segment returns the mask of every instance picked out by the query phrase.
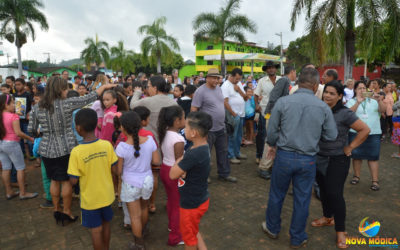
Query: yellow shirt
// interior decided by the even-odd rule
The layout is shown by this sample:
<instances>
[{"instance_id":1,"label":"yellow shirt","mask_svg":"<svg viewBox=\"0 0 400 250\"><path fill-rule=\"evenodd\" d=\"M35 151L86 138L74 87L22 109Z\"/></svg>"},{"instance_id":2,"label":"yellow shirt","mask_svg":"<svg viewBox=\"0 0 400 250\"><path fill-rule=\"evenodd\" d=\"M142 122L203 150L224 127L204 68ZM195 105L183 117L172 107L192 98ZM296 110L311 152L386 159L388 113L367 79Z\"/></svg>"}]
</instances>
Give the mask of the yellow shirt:
<instances>
[{"instance_id":1,"label":"yellow shirt","mask_svg":"<svg viewBox=\"0 0 400 250\"><path fill-rule=\"evenodd\" d=\"M97 139L95 142L84 143L77 146L71 151L68 169L68 174L75 177L79 177L81 208L89 210L92 210L108 206L114 201L115 197L111 171L112 165L116 163L118 159L111 144L107 141Z\"/></svg>"},{"instance_id":2,"label":"yellow shirt","mask_svg":"<svg viewBox=\"0 0 400 250\"><path fill-rule=\"evenodd\" d=\"M397 95L395 91L393 91L392 94L394 102L398 101L397 100Z\"/></svg>"}]
</instances>

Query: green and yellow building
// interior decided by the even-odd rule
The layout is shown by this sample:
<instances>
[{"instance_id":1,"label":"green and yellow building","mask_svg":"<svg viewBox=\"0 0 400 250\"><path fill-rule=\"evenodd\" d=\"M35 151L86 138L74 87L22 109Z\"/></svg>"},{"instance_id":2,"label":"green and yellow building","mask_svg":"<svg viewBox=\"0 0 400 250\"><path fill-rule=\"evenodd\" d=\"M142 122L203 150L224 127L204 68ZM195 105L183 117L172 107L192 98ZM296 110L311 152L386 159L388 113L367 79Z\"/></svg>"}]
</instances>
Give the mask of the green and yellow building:
<instances>
[{"instance_id":1,"label":"green and yellow building","mask_svg":"<svg viewBox=\"0 0 400 250\"><path fill-rule=\"evenodd\" d=\"M254 43L250 42L243 44L231 41L225 41L225 51L226 70L228 73L235 68L241 68L245 75L254 75L258 76L263 74L262 67L268 59L276 62L280 62L280 56L266 54L267 48L258 46ZM201 72L205 73L211 68L218 68L221 72L221 51L222 43L214 43L210 41L201 41L196 43L195 65L187 65L180 70L180 77L193 75L197 75ZM283 62L285 62L286 58L283 58Z\"/></svg>"}]
</instances>

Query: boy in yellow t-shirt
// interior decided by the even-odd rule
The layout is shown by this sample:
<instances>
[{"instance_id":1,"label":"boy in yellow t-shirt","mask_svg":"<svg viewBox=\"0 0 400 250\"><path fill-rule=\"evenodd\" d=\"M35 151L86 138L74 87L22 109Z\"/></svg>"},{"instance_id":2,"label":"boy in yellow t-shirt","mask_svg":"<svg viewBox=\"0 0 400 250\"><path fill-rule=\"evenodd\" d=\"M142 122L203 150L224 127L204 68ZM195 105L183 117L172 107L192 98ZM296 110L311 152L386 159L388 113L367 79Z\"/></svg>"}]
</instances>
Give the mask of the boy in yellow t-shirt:
<instances>
[{"instance_id":1,"label":"boy in yellow t-shirt","mask_svg":"<svg viewBox=\"0 0 400 250\"><path fill-rule=\"evenodd\" d=\"M76 130L84 139L83 143L75 147L71 152L69 161L68 172L70 177L70 181L74 186L79 180L82 215L82 225L91 229L92 241L94 249L108 249L110 240L110 222L113 216L113 212L111 206L115 198L111 171L117 171L117 169L111 167L117 164L118 159L111 144L107 141L97 139L94 132L97 125L97 115L95 111L91 109L81 109L76 115L75 120Z\"/></svg>"}]
</instances>

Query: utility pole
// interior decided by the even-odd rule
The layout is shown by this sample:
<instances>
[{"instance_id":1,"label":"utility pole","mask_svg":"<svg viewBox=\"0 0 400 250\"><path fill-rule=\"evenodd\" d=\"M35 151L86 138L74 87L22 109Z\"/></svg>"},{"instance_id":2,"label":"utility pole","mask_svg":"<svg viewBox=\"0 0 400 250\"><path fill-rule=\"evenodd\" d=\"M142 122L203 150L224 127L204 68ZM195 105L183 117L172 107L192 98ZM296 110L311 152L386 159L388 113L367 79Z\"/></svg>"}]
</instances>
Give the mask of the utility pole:
<instances>
[{"instance_id":1,"label":"utility pole","mask_svg":"<svg viewBox=\"0 0 400 250\"><path fill-rule=\"evenodd\" d=\"M283 47L282 36L282 32L274 34L280 37L280 45L281 43L280 50L280 63L281 73L282 77L284 73L283 58Z\"/></svg>"},{"instance_id":2,"label":"utility pole","mask_svg":"<svg viewBox=\"0 0 400 250\"><path fill-rule=\"evenodd\" d=\"M43 54L48 56L48 57L47 61L49 65L50 63L50 53L48 52L44 52Z\"/></svg>"},{"instance_id":3,"label":"utility pole","mask_svg":"<svg viewBox=\"0 0 400 250\"><path fill-rule=\"evenodd\" d=\"M9 62L9 58L11 57L8 53L6 54L7 60L7 65L11 64Z\"/></svg>"}]
</instances>

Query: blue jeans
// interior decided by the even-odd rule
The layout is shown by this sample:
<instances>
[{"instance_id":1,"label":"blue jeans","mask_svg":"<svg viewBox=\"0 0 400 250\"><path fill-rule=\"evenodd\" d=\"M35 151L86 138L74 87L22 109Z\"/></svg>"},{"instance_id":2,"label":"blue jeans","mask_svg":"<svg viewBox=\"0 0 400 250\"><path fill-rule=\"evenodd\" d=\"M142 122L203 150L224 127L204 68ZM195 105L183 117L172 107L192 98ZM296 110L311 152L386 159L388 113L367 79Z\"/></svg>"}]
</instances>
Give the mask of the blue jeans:
<instances>
[{"instance_id":1,"label":"blue jeans","mask_svg":"<svg viewBox=\"0 0 400 250\"><path fill-rule=\"evenodd\" d=\"M28 135L30 135L30 133L28 133L28 123L24 122L20 122L20 127L22 132ZM21 139L20 142L21 149L23 154L26 155L25 148L25 144L24 139ZM33 156L32 150L33 148L33 144L29 141L27 141L29 151L29 155L32 156Z\"/></svg>"},{"instance_id":2,"label":"blue jeans","mask_svg":"<svg viewBox=\"0 0 400 250\"><path fill-rule=\"evenodd\" d=\"M228 141L228 158L230 159L241 156L240 155L240 149L243 133L243 124L244 118L242 117L236 116L234 119L235 122L233 134L229 136Z\"/></svg>"},{"instance_id":3,"label":"blue jeans","mask_svg":"<svg viewBox=\"0 0 400 250\"><path fill-rule=\"evenodd\" d=\"M210 151L211 153L213 145L215 146L216 155L217 163L217 172L219 176L223 177L227 177L230 175L231 167L230 169L230 164L228 159L227 144L227 135L224 128L223 130L215 131L209 131L207 140L209 145Z\"/></svg>"},{"instance_id":4,"label":"blue jeans","mask_svg":"<svg viewBox=\"0 0 400 250\"><path fill-rule=\"evenodd\" d=\"M265 120L264 115L260 114L259 119L257 126L256 146L256 158L262 158L263 153L264 149L266 133Z\"/></svg>"},{"instance_id":5,"label":"blue jeans","mask_svg":"<svg viewBox=\"0 0 400 250\"><path fill-rule=\"evenodd\" d=\"M285 151L279 149L277 152L272 170L272 174L268 204L266 212L266 223L268 228L272 233L277 234L281 231L281 209L289 186L292 181L293 185L293 211L290 229L291 243L293 245L300 245L303 241L307 239L307 235L305 231L306 223L309 213L309 207L312 191L312 187L315 179L316 171L316 156L309 156L293 152Z\"/></svg>"}]
</instances>

